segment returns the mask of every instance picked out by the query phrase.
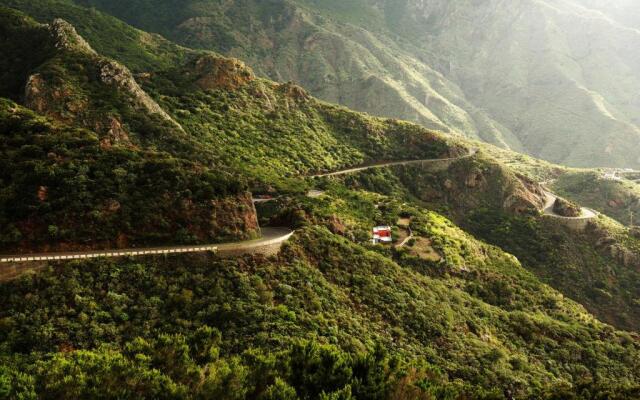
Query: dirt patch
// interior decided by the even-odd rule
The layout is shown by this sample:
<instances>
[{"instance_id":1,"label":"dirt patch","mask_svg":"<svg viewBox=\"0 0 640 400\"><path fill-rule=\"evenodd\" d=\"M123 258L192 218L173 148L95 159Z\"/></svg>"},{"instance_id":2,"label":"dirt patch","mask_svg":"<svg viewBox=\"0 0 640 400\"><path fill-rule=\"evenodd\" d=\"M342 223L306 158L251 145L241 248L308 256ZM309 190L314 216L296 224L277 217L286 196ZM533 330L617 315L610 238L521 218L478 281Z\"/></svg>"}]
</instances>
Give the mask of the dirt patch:
<instances>
[{"instance_id":1,"label":"dirt patch","mask_svg":"<svg viewBox=\"0 0 640 400\"><path fill-rule=\"evenodd\" d=\"M396 224L400 227L409 227L411 222L411 218L399 218Z\"/></svg>"},{"instance_id":2,"label":"dirt patch","mask_svg":"<svg viewBox=\"0 0 640 400\"><path fill-rule=\"evenodd\" d=\"M420 237L414 238L415 242L412 246L405 246L409 251L411 255L430 261L435 262L441 261L442 257L432 246L432 242L428 239Z\"/></svg>"}]
</instances>

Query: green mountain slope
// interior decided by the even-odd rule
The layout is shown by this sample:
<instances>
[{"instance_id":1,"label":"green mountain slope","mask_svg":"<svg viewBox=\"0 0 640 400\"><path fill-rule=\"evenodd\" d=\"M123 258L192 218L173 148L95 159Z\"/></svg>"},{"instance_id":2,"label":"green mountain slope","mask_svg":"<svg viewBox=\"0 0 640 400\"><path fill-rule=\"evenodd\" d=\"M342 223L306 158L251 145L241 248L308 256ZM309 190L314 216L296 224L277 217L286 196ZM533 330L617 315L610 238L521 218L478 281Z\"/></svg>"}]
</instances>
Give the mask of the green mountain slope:
<instances>
[{"instance_id":1,"label":"green mountain slope","mask_svg":"<svg viewBox=\"0 0 640 400\"><path fill-rule=\"evenodd\" d=\"M300 83L318 97L363 111L415 121L429 127L464 134L555 162L576 166L637 166L639 161L633 151L640 137L636 95L640 82L634 49L640 39L633 23L635 5L619 4L615 7L596 1L521 1L504 4L498 0L480 3L468 1L452 3L448 1L382 0L317 1L311 0L216 2L189 1L177 7L171 2L81 0L79 4L95 6L145 29L163 34L173 40L190 46L215 50L247 60L258 72L278 80L292 80Z\"/></svg>"},{"instance_id":2,"label":"green mountain slope","mask_svg":"<svg viewBox=\"0 0 640 400\"><path fill-rule=\"evenodd\" d=\"M424 226L443 253L446 267L411 258L396 262L318 228L302 230L277 260L250 259L225 262L205 262L190 258L112 264L103 262L70 265L1 287L3 332L2 341L25 376L3 375L12 393L31 390L59 398L83 397L100 390L105 396L191 398L250 398L266 396L279 385L303 398L322 398L321 393L349 392L358 398L503 398L507 396L545 398L565 397L575 391L588 398L605 395L620 398L633 393L640 350L636 339L599 323L578 306L542 284L501 251L473 241L437 215L423 215ZM376 344L393 359L372 352ZM39 310L31 318L24 316L27 309ZM67 381L84 375L92 376L90 380ZM107 284L109 291L98 290Z\"/></svg>"},{"instance_id":3,"label":"green mountain slope","mask_svg":"<svg viewBox=\"0 0 640 400\"><path fill-rule=\"evenodd\" d=\"M552 187L561 194L604 213L626 225L637 225L636 215L640 212L640 188L635 182L624 179L616 180L606 179L604 172L587 170L585 171L570 171L560 176L553 182Z\"/></svg>"},{"instance_id":4,"label":"green mountain slope","mask_svg":"<svg viewBox=\"0 0 640 400\"><path fill-rule=\"evenodd\" d=\"M16 73L6 79L17 89L7 87L1 95L16 99L50 120L40 119L9 102L3 103L3 114L10 123L3 128L7 143L4 152L7 166L25 161L25 171L4 169L4 179L12 184L5 188L3 216L3 245L4 249L39 247L60 241L59 246L73 248L104 241L113 244L142 243L166 241L179 231L179 241L210 241L253 236L256 230L254 210L245 193L247 180L253 188L301 190L301 178L304 174L385 159L439 158L463 154L465 150L439 135L406 123L375 119L317 101L294 85L281 85L256 78L242 63L206 53L188 52L188 59L182 64L136 77L124 66L100 55L66 22L59 20L43 26L12 11L2 13L5 30L0 51ZM49 143L53 133L73 128L91 129L91 150L82 142L78 160L68 159L54 148L69 146L63 143ZM142 208L147 195L160 203L147 209L151 214L162 208L164 218L145 222L139 230L127 222L137 207ZM12 44L27 45L32 37L49 39L38 50L44 55L36 62L15 55ZM236 211L225 222L226 202L213 199L229 193L237 193ZM117 157L141 157L141 165L118 168L124 161ZM33 142L31 127L44 132L42 142ZM142 161L153 156L164 160L154 167ZM61 221L68 213L85 215L84 219ZM106 230L93 238L87 232L99 225ZM75 164L90 156L97 158L84 166ZM73 232L73 224L80 224L90 230ZM143 53L146 48L133 41L128 44ZM139 199L126 199L126 192L139 194ZM22 146L32 146L31 151L21 155ZM111 31L99 30L104 41ZM39 176L30 175L28 167L34 169ZM119 209L125 199L132 204ZM66 197L77 192L77 201ZM14 83L22 79L22 90ZM124 226L112 226L116 220Z\"/></svg>"},{"instance_id":5,"label":"green mountain slope","mask_svg":"<svg viewBox=\"0 0 640 400\"><path fill-rule=\"evenodd\" d=\"M180 12L172 12L173 2L129 4L115 2L103 5L109 10L142 28L159 32L191 47L213 49L247 61L259 74L280 81L298 81L315 96L377 115L396 117L421 123L427 127L476 137L480 136L489 141L518 148L517 141L479 109L466 103L459 89L430 67L421 65L409 56L398 58L399 48L386 49L394 43L375 36L319 18L286 2L243 2L196 4L181 4ZM57 14L51 11L58 8L71 9L70 2L51 4L42 0L26 5L19 1L5 1L7 5L18 7L46 20ZM310 36L303 42L292 45L274 47L273 43L290 43L299 35ZM172 34L171 28L186 20L184 32ZM254 26L258 32L243 31L246 25ZM75 25L71 11L62 11ZM388 70L397 71L391 76L385 75ZM204 12L208 16L200 18L199 12ZM349 29L342 34L338 30L343 28Z\"/></svg>"},{"instance_id":6,"label":"green mountain slope","mask_svg":"<svg viewBox=\"0 0 640 400\"><path fill-rule=\"evenodd\" d=\"M0 285L0 396L11 398L130 398L383 399L632 398L638 394L640 347L637 331L638 270L627 262L640 253L637 239L611 221L601 218L587 231L578 234L541 217L542 187L510 165L486 150L455 161L374 169L335 178L313 178L316 173L383 161L461 157L477 146L405 122L371 117L317 100L294 83L279 84L256 76L241 62L204 51L187 50L129 27L121 29L123 57L108 39L119 21L63 2L31 2L21 7L38 9L45 26L15 11L0 9L4 45L0 49L11 78L23 84L2 84L0 107L0 223L16 228L3 234L3 247L13 249L121 246L120 232L135 243L204 242L255 235L258 223L293 226L299 230L276 257L249 256L226 260L207 255L50 263L43 270ZM378 224L393 224L397 248L370 245L370 228ZM87 42L69 23L42 17L59 9L82 21L79 30L93 28ZM273 195L275 199L254 209L247 190ZM25 58L19 44L44 39L51 40ZM532 162L521 169L532 176L558 168ZM587 249L597 238L606 238L607 247ZM321 190L317 196L306 195L310 188Z\"/></svg>"},{"instance_id":7,"label":"green mountain slope","mask_svg":"<svg viewBox=\"0 0 640 400\"><path fill-rule=\"evenodd\" d=\"M545 282L586 307L600 319L621 328L637 331L640 326L640 316L638 306L640 298L640 259L639 255L640 244L633 231L604 216L591 221L583 232L572 230L555 218L540 217L539 211L542 194L536 184L483 152L477 156L456 162L447 168L428 168L411 166L395 167L390 171L366 172L343 180L350 187L385 194L427 207L448 216L476 237L501 248L518 257L524 266ZM384 218L370 223L382 223Z\"/></svg>"}]
</instances>

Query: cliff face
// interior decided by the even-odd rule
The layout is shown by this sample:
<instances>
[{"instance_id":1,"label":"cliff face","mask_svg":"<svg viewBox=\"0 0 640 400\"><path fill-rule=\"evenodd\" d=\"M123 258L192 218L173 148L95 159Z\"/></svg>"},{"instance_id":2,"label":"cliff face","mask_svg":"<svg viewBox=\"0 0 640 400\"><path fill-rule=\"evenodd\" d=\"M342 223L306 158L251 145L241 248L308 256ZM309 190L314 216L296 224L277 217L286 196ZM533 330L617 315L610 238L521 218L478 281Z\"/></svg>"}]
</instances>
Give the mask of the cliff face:
<instances>
[{"instance_id":1,"label":"cliff face","mask_svg":"<svg viewBox=\"0 0 640 400\"><path fill-rule=\"evenodd\" d=\"M233 240L244 239L252 239L260 236L260 228L256 211L251 194L247 192L236 197L231 197L212 201L212 206L210 212L210 219L209 236L222 240L226 238Z\"/></svg>"},{"instance_id":2,"label":"cliff face","mask_svg":"<svg viewBox=\"0 0 640 400\"><path fill-rule=\"evenodd\" d=\"M94 56L98 55L92 47L77 32L74 26L62 19L56 17L47 27L53 40L54 46L57 50L76 51L82 52Z\"/></svg>"}]
</instances>

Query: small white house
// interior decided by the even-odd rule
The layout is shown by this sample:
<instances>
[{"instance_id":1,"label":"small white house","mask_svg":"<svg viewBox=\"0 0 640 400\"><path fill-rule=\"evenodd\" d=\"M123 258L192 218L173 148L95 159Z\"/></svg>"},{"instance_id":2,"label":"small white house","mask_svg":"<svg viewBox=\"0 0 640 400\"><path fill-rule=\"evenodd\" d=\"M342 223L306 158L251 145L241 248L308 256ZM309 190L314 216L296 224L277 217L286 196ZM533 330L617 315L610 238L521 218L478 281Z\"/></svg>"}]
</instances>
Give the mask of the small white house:
<instances>
[{"instance_id":1,"label":"small white house","mask_svg":"<svg viewBox=\"0 0 640 400\"><path fill-rule=\"evenodd\" d=\"M373 228L372 233L372 241L374 244L383 243L385 244L392 243L393 239L392 238L392 228L389 226L379 226Z\"/></svg>"}]
</instances>

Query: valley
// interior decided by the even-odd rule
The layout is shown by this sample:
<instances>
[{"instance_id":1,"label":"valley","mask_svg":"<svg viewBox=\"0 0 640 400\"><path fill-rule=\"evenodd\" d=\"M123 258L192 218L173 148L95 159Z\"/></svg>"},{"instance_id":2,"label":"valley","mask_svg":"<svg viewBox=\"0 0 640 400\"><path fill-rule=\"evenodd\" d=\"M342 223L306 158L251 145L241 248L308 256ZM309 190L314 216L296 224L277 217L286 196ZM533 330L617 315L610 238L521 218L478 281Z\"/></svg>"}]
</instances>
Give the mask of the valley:
<instances>
[{"instance_id":1,"label":"valley","mask_svg":"<svg viewBox=\"0 0 640 400\"><path fill-rule=\"evenodd\" d=\"M565 164L595 167L605 158L613 166L632 165L633 134L614 136L632 100L621 94L616 100L587 73L598 59L587 57L583 77L539 48L541 65L524 60L527 80L493 58L528 60L531 54L510 45L543 28L524 24L521 32L504 28L509 15L539 16L549 37L569 37L579 45L580 25L555 33L558 18L585 21L576 1L499 3L386 1L318 2L311 0L212 2L61 0L0 0L0 255L0 272L0 358L0 399L342 399L634 399L640 391L640 235L625 215L639 190L629 180L606 180L601 169L567 167L513 151L521 151ZM561 140L576 140L567 127L586 108L606 145L615 138L611 157ZM468 53L468 43L495 43L472 29L479 19L504 33L503 48ZM538 91L551 84L539 80L550 75L572 101L556 96L541 119ZM371 243L371 228L388 225L394 240L389 246ZM619 25L601 31L602 17L593 17L596 32L619 32ZM461 67L443 62L463 55L468 64ZM633 21L613 12L606 17L626 25ZM516 89L532 88L524 101ZM538 149L534 136L550 146Z\"/></svg>"}]
</instances>

